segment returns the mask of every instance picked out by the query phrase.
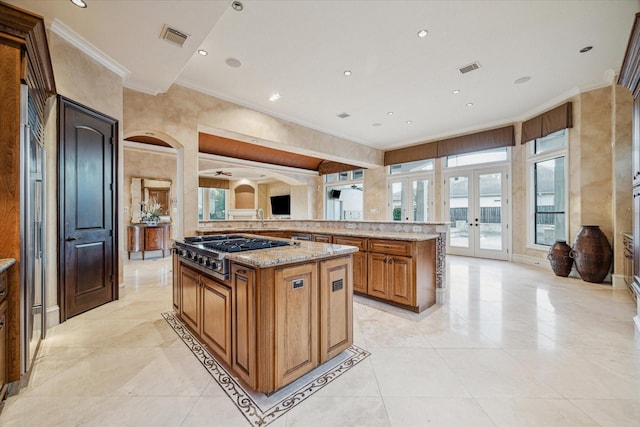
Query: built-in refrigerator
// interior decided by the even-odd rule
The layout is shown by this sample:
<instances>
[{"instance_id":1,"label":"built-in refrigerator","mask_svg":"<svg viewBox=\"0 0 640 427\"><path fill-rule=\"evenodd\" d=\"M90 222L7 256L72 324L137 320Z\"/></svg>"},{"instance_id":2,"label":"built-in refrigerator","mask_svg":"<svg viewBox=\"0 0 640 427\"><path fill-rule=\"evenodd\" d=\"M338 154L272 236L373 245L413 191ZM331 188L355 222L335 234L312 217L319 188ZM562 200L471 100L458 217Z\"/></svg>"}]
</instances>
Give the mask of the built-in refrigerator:
<instances>
[{"instance_id":1,"label":"built-in refrigerator","mask_svg":"<svg viewBox=\"0 0 640 427\"><path fill-rule=\"evenodd\" d=\"M45 265L44 261L45 249L44 240L45 196L44 187L45 167L44 128L41 117L42 113L37 110L36 104L30 95L28 85L21 85L21 150L20 154L21 166L21 222L20 226L21 240L21 281L20 306L21 373L23 374L30 370L38 347L46 332L45 299Z\"/></svg>"}]
</instances>

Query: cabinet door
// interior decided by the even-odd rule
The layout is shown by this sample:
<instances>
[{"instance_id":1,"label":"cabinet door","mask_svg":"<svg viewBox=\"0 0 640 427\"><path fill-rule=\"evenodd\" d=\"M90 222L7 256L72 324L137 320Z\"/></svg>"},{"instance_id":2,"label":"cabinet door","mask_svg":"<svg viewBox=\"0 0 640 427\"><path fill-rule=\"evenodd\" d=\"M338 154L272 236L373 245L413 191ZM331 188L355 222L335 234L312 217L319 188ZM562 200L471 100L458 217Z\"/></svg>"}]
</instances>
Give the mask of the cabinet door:
<instances>
[{"instance_id":1,"label":"cabinet door","mask_svg":"<svg viewBox=\"0 0 640 427\"><path fill-rule=\"evenodd\" d=\"M389 288L389 298L393 301L406 305L415 306L415 300L413 274L413 261L411 257L393 256L388 256L387 261L387 265Z\"/></svg>"},{"instance_id":2,"label":"cabinet door","mask_svg":"<svg viewBox=\"0 0 640 427\"><path fill-rule=\"evenodd\" d=\"M275 270L274 298L275 308L275 389L279 388L298 378L318 365L318 305L317 264L306 264Z\"/></svg>"},{"instance_id":3,"label":"cabinet door","mask_svg":"<svg viewBox=\"0 0 640 427\"><path fill-rule=\"evenodd\" d=\"M353 291L358 293L367 294L367 252L356 252L352 254L353 274Z\"/></svg>"},{"instance_id":4,"label":"cabinet door","mask_svg":"<svg viewBox=\"0 0 640 427\"><path fill-rule=\"evenodd\" d=\"M327 243L332 243L332 236L330 235L315 234L312 236L312 240L316 242Z\"/></svg>"},{"instance_id":5,"label":"cabinet door","mask_svg":"<svg viewBox=\"0 0 640 427\"><path fill-rule=\"evenodd\" d=\"M349 256L320 262L320 364L341 353L353 343L353 322L352 315L353 309L351 260Z\"/></svg>"},{"instance_id":6,"label":"cabinet door","mask_svg":"<svg viewBox=\"0 0 640 427\"><path fill-rule=\"evenodd\" d=\"M231 342L231 320L232 316L231 289L218 282L205 276L201 276L202 285L202 307L201 332L200 336L203 342L208 345L210 349L226 363L231 366L232 343Z\"/></svg>"},{"instance_id":7,"label":"cabinet door","mask_svg":"<svg viewBox=\"0 0 640 427\"><path fill-rule=\"evenodd\" d=\"M175 313L180 314L180 299L181 295L180 280L180 263L178 255L174 253L172 260L173 264L172 271L173 279L172 283L173 293L173 308Z\"/></svg>"},{"instance_id":8,"label":"cabinet door","mask_svg":"<svg viewBox=\"0 0 640 427\"><path fill-rule=\"evenodd\" d=\"M164 234L165 230L164 227L145 227L145 251L162 250L164 249L164 240L165 242Z\"/></svg>"},{"instance_id":9,"label":"cabinet door","mask_svg":"<svg viewBox=\"0 0 640 427\"><path fill-rule=\"evenodd\" d=\"M387 256L383 254L373 253L368 253L368 270L367 293L372 296L380 298L387 299L388 297L387 266Z\"/></svg>"},{"instance_id":10,"label":"cabinet door","mask_svg":"<svg viewBox=\"0 0 640 427\"><path fill-rule=\"evenodd\" d=\"M7 340L7 301L5 300L0 306L0 391L6 391L5 386L8 382L8 376L7 353L8 349ZM2 393L0 393L0 399L2 399Z\"/></svg>"},{"instance_id":11,"label":"cabinet door","mask_svg":"<svg viewBox=\"0 0 640 427\"><path fill-rule=\"evenodd\" d=\"M233 336L232 349L232 367L235 373L252 388L257 388L256 357L256 333L255 329L256 321L255 292L255 285L256 275L254 270L246 267L234 264L232 268L233 315L232 320Z\"/></svg>"},{"instance_id":12,"label":"cabinet door","mask_svg":"<svg viewBox=\"0 0 640 427\"><path fill-rule=\"evenodd\" d=\"M199 279L199 273L196 271L181 263L180 270L181 307L180 316L183 322L199 335L200 332L199 325L201 303L200 299L201 295Z\"/></svg>"}]
</instances>

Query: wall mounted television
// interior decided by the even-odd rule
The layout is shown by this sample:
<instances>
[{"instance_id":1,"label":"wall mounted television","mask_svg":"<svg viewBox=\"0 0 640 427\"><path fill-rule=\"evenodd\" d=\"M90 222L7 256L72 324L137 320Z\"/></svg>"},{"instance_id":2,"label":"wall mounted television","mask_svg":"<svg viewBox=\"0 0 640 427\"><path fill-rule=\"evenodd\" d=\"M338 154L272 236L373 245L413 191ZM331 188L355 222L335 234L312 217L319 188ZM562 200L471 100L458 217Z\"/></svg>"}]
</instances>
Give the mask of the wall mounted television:
<instances>
[{"instance_id":1,"label":"wall mounted television","mask_svg":"<svg viewBox=\"0 0 640 427\"><path fill-rule=\"evenodd\" d=\"M284 195L280 196L270 196L271 208L271 213L274 215L290 215L291 210L290 207L290 195Z\"/></svg>"}]
</instances>

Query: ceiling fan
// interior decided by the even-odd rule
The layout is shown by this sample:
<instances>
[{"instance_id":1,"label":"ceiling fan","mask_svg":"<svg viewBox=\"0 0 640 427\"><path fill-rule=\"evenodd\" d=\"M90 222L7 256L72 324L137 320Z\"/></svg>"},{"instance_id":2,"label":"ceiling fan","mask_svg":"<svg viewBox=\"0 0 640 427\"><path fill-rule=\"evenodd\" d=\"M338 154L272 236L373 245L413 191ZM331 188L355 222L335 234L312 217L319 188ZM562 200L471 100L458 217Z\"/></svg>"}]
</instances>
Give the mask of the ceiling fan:
<instances>
[{"instance_id":1,"label":"ceiling fan","mask_svg":"<svg viewBox=\"0 0 640 427\"><path fill-rule=\"evenodd\" d=\"M215 174L217 176L223 175L228 176L232 176L232 173L230 172L225 172L221 170L220 171L216 171Z\"/></svg>"}]
</instances>

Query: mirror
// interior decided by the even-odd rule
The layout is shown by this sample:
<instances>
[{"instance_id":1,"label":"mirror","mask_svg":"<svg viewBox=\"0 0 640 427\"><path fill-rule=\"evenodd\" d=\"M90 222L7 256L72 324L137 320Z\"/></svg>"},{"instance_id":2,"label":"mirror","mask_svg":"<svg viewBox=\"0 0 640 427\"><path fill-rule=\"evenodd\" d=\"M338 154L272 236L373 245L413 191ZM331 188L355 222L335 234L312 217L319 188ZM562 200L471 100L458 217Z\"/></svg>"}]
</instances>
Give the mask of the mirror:
<instances>
[{"instance_id":1,"label":"mirror","mask_svg":"<svg viewBox=\"0 0 640 427\"><path fill-rule=\"evenodd\" d=\"M170 214L171 200L172 196L171 191L172 182L168 179L158 178L153 178L133 177L131 180L131 223L139 223L143 222L143 214L145 207L156 202L159 206L158 211L159 217L158 222L171 222Z\"/></svg>"}]
</instances>

